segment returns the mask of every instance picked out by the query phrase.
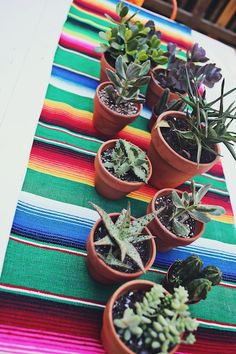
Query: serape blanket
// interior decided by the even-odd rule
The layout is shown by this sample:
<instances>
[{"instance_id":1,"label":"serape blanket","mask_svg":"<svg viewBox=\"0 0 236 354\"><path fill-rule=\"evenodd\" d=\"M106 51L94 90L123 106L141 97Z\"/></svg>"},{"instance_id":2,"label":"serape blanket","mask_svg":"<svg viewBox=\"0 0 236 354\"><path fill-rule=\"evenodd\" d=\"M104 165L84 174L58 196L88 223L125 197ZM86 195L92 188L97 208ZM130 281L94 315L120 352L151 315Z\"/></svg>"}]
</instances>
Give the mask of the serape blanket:
<instances>
[{"instance_id":1,"label":"serape blanket","mask_svg":"<svg viewBox=\"0 0 236 354\"><path fill-rule=\"evenodd\" d=\"M94 188L94 172L93 161L96 153L103 141L94 129L92 123L94 93L99 81L100 64L99 59L100 55L93 50L99 43L98 32L109 27L109 23L104 14L115 15L116 0L74 0L63 28L55 56L49 85L35 135L25 179L17 206L6 255L0 286L0 353L52 353L56 354L75 353L83 354L94 353L104 353L100 338L102 314L106 301L118 286L105 286L98 283L89 276L86 265L86 239L93 224L98 217L95 211L89 206L88 201L93 201L108 211L120 211L131 200L132 214L137 217L145 214L147 204L155 193L155 189L148 185L118 201L109 201L97 194ZM204 265L213 264L220 267L223 273L223 282L211 290L206 300L191 306L191 313L201 322L197 334L197 342L192 346L182 345L177 353L236 353L236 269L235 265L236 245L236 238L230 201L221 164L217 164L210 172L195 178L199 186L210 182L212 186L204 201L210 204L220 204L227 210L225 215L216 218L207 225L204 235L195 243L186 247L180 247L166 253L158 253L153 268L141 278L160 282L169 265L178 258L182 259L194 253L203 259ZM153 19L163 34L162 39L164 44L169 41L176 41L179 47L186 50L192 43L190 29L143 9L139 9L138 18L143 21ZM150 141L150 135L146 128L150 111L145 107L140 117L132 124L120 132L119 136L132 142L146 150ZM189 190L189 181L180 188ZM131 10L135 11L136 7L130 4Z\"/></svg>"}]
</instances>

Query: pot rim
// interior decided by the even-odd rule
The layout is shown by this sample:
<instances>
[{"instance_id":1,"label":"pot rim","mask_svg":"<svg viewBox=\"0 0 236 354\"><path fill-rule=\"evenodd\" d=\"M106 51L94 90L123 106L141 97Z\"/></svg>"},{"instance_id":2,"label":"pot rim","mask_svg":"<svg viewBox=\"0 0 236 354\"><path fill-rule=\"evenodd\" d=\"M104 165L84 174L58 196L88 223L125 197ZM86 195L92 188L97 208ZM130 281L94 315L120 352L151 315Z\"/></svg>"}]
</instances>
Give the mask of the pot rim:
<instances>
[{"instance_id":1,"label":"pot rim","mask_svg":"<svg viewBox=\"0 0 236 354\"><path fill-rule=\"evenodd\" d=\"M121 271L116 270L112 268L103 261L97 254L96 250L94 246L94 237L95 231L100 223L103 222L101 218L99 216L99 218L95 223L92 228L90 232L91 238L91 244L93 252L96 254L97 260L106 270L106 271L115 275L119 275L120 277L121 273L125 282L126 278L128 281L130 277L138 277L144 274L152 265L155 259L156 255L156 245L154 239L150 239L149 241L150 247L150 253L149 258L147 262L144 266L145 271L140 270L135 272L130 273L126 273ZM112 217L118 216L121 214L119 213L109 213L108 215ZM147 227L142 228L144 229L146 233L152 235ZM131 217L131 221L132 220L136 219L132 216Z\"/></svg>"},{"instance_id":2,"label":"pot rim","mask_svg":"<svg viewBox=\"0 0 236 354\"><path fill-rule=\"evenodd\" d=\"M162 143L172 154L173 155L180 160L186 165L186 164L199 170L201 166L205 168L207 167L205 166L209 166L209 168L212 166L220 160L220 155L219 157L220 151L220 146L219 144L215 144L215 149L218 154L213 161L206 163L199 163L199 167L197 169L197 162L192 161L185 158L179 154L173 149L171 147L165 140L161 132L161 131L160 127L156 127L156 124L162 120L165 120L168 116L173 115L178 115L177 119L181 118L183 119L186 117L186 113L178 111L168 111L160 114L157 119L156 123L153 128L152 131L156 130L162 142Z\"/></svg>"},{"instance_id":3,"label":"pot rim","mask_svg":"<svg viewBox=\"0 0 236 354\"><path fill-rule=\"evenodd\" d=\"M191 240L191 243L197 240L205 230L205 224L197 220L196 221L200 226L200 230L198 234L190 238L183 238L179 236L176 235L170 231L162 224L157 216L155 216L155 220L158 224L160 228L164 230L167 235L171 238L175 240L178 240L184 244L189 244L189 240ZM160 190L156 192L151 201L151 211L154 211L155 209L155 202L159 195L164 193L164 195L170 194L172 192L171 191L175 190L177 193L182 195L183 193L183 191L173 188L163 188L165 189L160 189Z\"/></svg>"},{"instance_id":4,"label":"pot rim","mask_svg":"<svg viewBox=\"0 0 236 354\"><path fill-rule=\"evenodd\" d=\"M102 170L105 175L112 179L117 183L119 182L119 184L124 185L135 186L139 187L143 185L148 184L148 180L149 180L152 174L152 166L150 160L146 154L146 158L149 165L149 173L147 177L147 182L137 181L138 182L132 181L133 182L124 181L113 175L105 168L103 162L102 164L101 154L106 148L106 146L110 144L114 144L113 147L117 141L120 139L111 139L106 141L100 146L100 147L97 152L97 157ZM129 143L131 144L136 146L136 145L130 142ZM137 146L141 151L142 149Z\"/></svg>"},{"instance_id":5,"label":"pot rim","mask_svg":"<svg viewBox=\"0 0 236 354\"><path fill-rule=\"evenodd\" d=\"M114 111L104 104L101 99L98 93L103 87L104 86L108 85L108 84L112 85L112 82L108 81L104 81L97 86L96 91L96 95L98 100L100 104L103 108L105 110L110 114L114 115L120 118L126 119L130 118L129 119L135 118L140 115L143 105L140 103L136 103L136 108L137 106L138 110L135 114L125 115Z\"/></svg>"}]
</instances>

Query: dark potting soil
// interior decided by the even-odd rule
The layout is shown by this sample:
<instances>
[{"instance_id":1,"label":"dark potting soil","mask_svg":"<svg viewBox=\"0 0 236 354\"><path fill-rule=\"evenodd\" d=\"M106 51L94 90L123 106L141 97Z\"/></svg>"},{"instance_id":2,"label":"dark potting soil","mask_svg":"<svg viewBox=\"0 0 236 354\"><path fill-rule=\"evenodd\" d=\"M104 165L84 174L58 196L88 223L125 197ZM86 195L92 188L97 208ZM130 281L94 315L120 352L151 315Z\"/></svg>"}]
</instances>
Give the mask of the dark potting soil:
<instances>
[{"instance_id":1,"label":"dark potting soil","mask_svg":"<svg viewBox=\"0 0 236 354\"><path fill-rule=\"evenodd\" d=\"M139 253L141 258L144 265L148 262L150 254L149 247L149 243L148 241L144 241L139 243L135 245L134 246ZM123 263L131 267L130 269L122 268L124 267L114 266L109 266L113 269L124 273L133 273L139 271L140 269L134 261L128 256L126 256ZM105 236L107 235L107 231L105 227L104 223L100 223L99 227L96 230L94 236L94 240L95 242L101 239ZM96 252L99 253L103 255L107 255L110 249L110 246L95 246ZM118 248L113 250L113 254L115 253L119 260L120 258L120 252Z\"/></svg>"},{"instance_id":2,"label":"dark potting soil","mask_svg":"<svg viewBox=\"0 0 236 354\"><path fill-rule=\"evenodd\" d=\"M172 149L180 155L185 158L196 163L197 159L197 149L196 144L193 145L189 144L187 139L180 139L177 133L170 128L161 128L161 132L165 140ZM168 123L176 128L176 129L184 131L189 130L189 125L185 120L174 118L176 117L171 117L167 119ZM202 149L201 157L200 159L200 163L209 163L213 161L217 155L204 149ZM210 148L214 149L214 145Z\"/></svg>"},{"instance_id":3,"label":"dark potting soil","mask_svg":"<svg viewBox=\"0 0 236 354\"><path fill-rule=\"evenodd\" d=\"M109 108L113 111L120 114L125 115L132 115L137 113L138 111L138 109L135 103L131 102L124 102L119 104L115 104L113 100L111 100L108 94L105 89L103 89L99 91L99 96L102 102Z\"/></svg>"},{"instance_id":4,"label":"dark potting soil","mask_svg":"<svg viewBox=\"0 0 236 354\"><path fill-rule=\"evenodd\" d=\"M172 224L174 224L170 220L170 218L173 213L175 206L174 206L171 198L170 195L166 195L168 196L163 196L156 199L155 204L155 209L158 210L163 207L165 207L165 208L158 216L158 218L163 225L170 231L174 233ZM189 217L184 221L184 224L189 226L190 230L189 235L186 237L189 238L193 237L195 233L195 229L196 221L191 216L187 216Z\"/></svg>"},{"instance_id":5,"label":"dark potting soil","mask_svg":"<svg viewBox=\"0 0 236 354\"><path fill-rule=\"evenodd\" d=\"M115 172L113 168L109 168L105 167L111 174L117 178L118 178L123 181L130 182L144 182L134 174L132 170L130 170L125 174L123 176L119 176L119 178L115 173ZM101 155L102 163L111 162L111 160L112 148L107 148L109 149L104 150Z\"/></svg>"},{"instance_id":6,"label":"dark potting soil","mask_svg":"<svg viewBox=\"0 0 236 354\"><path fill-rule=\"evenodd\" d=\"M113 318L113 320L116 319L122 318L123 316L124 311L128 308L135 309L135 303L137 302L141 302L143 299L145 292L143 291L132 291L120 297L114 304L112 312ZM135 353L140 354L156 354L160 353L160 349L153 349L147 346L144 341L144 337L143 335L137 338L136 336L132 335L130 339L127 343L123 342Z\"/></svg>"}]
</instances>

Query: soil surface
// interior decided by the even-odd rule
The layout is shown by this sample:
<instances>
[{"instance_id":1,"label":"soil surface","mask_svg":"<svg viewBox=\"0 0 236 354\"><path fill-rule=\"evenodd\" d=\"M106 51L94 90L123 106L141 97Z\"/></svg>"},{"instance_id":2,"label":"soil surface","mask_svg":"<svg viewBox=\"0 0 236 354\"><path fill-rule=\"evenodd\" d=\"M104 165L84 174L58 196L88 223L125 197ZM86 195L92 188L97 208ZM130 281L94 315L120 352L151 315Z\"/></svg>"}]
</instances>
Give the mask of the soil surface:
<instances>
[{"instance_id":1,"label":"soil surface","mask_svg":"<svg viewBox=\"0 0 236 354\"><path fill-rule=\"evenodd\" d=\"M165 140L172 149L177 153L183 157L191 161L196 162L197 160L197 148L196 144L190 145L187 139L180 139L177 133L170 128L161 128L161 132ZM166 120L170 125L175 127L176 129L184 131L189 130L189 125L185 120L174 118L176 117L171 117ZM204 149L202 149L202 155L201 153L200 163L209 163L214 160L216 156L215 154ZM214 149L214 145L210 148Z\"/></svg>"},{"instance_id":2,"label":"soil surface","mask_svg":"<svg viewBox=\"0 0 236 354\"><path fill-rule=\"evenodd\" d=\"M118 178L123 181L130 182L143 182L141 179L136 176L132 170L130 170L125 174L123 176L119 176L119 178L115 173L115 172L113 168L108 168L104 166L111 174L117 178ZM104 150L101 155L101 159L103 164L106 162L111 162L111 154L113 149L111 148Z\"/></svg>"},{"instance_id":3,"label":"soil surface","mask_svg":"<svg viewBox=\"0 0 236 354\"><path fill-rule=\"evenodd\" d=\"M134 246L139 253L141 258L144 265L148 262L150 255L149 247L149 243L148 241L144 241L134 245ZM133 273L139 271L140 271L140 269L134 261L128 256L126 256L123 263L131 267L130 269L122 268L124 267L115 266L111 266L109 265L111 268L124 273ZM100 223L99 227L96 230L94 236L94 240L95 242L101 239L108 234L108 233L105 227L104 223ZM110 249L110 246L95 246L96 252L102 254L103 256L107 255ZM119 260L120 260L120 252L117 246L116 250L113 246L113 255L114 253Z\"/></svg>"},{"instance_id":4,"label":"soil surface","mask_svg":"<svg viewBox=\"0 0 236 354\"><path fill-rule=\"evenodd\" d=\"M109 108L113 111L120 114L128 116L136 114L138 111L138 109L135 103L131 102L124 102L119 104L115 104L114 102L109 96L105 89L103 89L99 91L99 96L102 102Z\"/></svg>"},{"instance_id":5,"label":"soil surface","mask_svg":"<svg viewBox=\"0 0 236 354\"><path fill-rule=\"evenodd\" d=\"M170 221L170 218L173 213L175 206L174 206L170 195L166 195L168 196L163 196L156 199L155 204L155 209L158 210L163 207L165 207L165 208L158 216L158 218L163 225L170 231L174 233L173 227L172 225L172 221ZM196 220L194 219L190 216L188 216L188 218L184 221L184 225L188 225L190 229L190 231L187 237L188 238L194 237L195 231Z\"/></svg>"},{"instance_id":6,"label":"soil surface","mask_svg":"<svg viewBox=\"0 0 236 354\"><path fill-rule=\"evenodd\" d=\"M113 319L122 318L124 313L125 309L129 308L134 309L135 307L135 303L138 302L142 301L145 293L144 291L137 291L133 292L133 291L126 294L124 295L118 299L115 303L113 307L112 316L113 314ZM125 343L132 351L138 354L156 354L160 353L160 350L156 349L155 350L151 348L146 346L144 342L144 337L142 336L138 338L137 337L133 335L128 342L129 343Z\"/></svg>"}]
</instances>

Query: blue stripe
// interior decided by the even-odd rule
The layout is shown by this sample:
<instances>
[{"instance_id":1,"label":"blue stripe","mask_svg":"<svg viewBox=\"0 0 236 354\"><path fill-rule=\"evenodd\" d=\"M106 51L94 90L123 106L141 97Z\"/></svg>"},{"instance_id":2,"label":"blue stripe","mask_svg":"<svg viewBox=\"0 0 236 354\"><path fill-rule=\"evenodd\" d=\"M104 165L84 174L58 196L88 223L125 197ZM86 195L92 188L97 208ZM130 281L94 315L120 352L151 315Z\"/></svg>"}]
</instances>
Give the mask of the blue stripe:
<instances>
[{"instance_id":1,"label":"blue stripe","mask_svg":"<svg viewBox=\"0 0 236 354\"><path fill-rule=\"evenodd\" d=\"M76 73L68 70L64 68L59 67L55 65L53 65L52 69L51 76L58 77L66 81L72 82L77 85L80 86L88 87L95 90L99 83L97 80L90 77L86 76L83 74Z\"/></svg>"}]
</instances>

